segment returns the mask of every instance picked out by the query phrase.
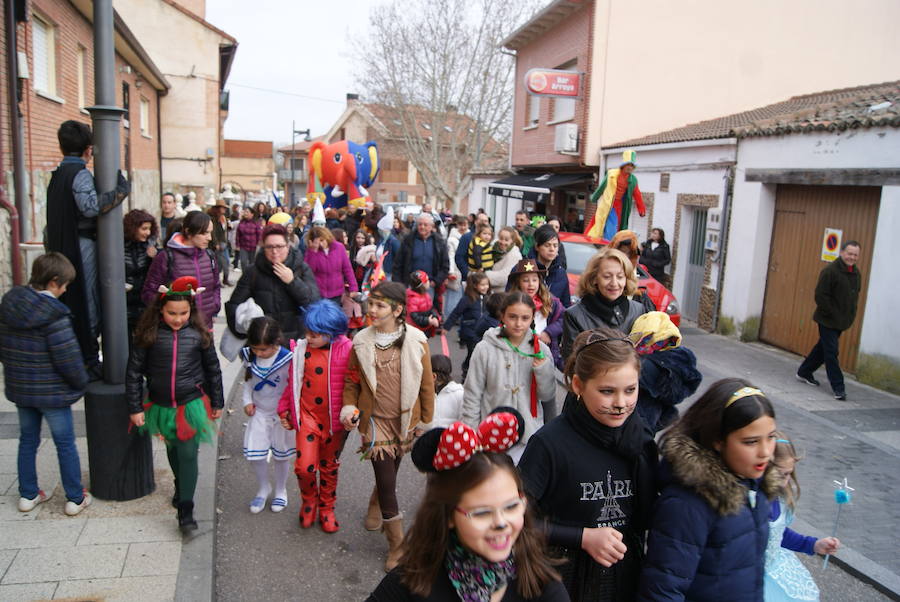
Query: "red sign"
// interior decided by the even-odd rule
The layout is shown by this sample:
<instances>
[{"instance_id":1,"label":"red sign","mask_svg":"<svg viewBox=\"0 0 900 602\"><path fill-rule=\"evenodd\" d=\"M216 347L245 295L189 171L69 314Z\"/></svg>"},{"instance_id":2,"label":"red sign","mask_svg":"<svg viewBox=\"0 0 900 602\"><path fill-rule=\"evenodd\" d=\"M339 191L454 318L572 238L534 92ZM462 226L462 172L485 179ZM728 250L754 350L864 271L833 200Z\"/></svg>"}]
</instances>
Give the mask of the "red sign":
<instances>
[{"instance_id":1,"label":"red sign","mask_svg":"<svg viewBox=\"0 0 900 602\"><path fill-rule=\"evenodd\" d=\"M525 87L529 94L556 97L579 97L581 93L581 73L573 71L567 71L548 69L530 69L525 76Z\"/></svg>"}]
</instances>

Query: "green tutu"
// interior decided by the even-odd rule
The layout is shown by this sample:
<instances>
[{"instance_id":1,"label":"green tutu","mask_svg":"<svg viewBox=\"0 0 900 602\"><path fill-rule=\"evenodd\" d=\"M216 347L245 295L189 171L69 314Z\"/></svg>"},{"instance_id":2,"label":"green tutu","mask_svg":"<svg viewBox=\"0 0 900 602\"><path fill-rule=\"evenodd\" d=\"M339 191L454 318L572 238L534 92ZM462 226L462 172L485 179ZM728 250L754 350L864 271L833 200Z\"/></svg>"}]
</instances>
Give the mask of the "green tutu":
<instances>
[{"instance_id":1,"label":"green tutu","mask_svg":"<svg viewBox=\"0 0 900 602\"><path fill-rule=\"evenodd\" d=\"M140 433L148 433L152 435L159 435L168 441L184 441L196 438L198 442L212 443L216 436L216 425L211 417L208 402L202 398L197 398L178 408L145 403L145 421L143 426L139 427Z\"/></svg>"}]
</instances>

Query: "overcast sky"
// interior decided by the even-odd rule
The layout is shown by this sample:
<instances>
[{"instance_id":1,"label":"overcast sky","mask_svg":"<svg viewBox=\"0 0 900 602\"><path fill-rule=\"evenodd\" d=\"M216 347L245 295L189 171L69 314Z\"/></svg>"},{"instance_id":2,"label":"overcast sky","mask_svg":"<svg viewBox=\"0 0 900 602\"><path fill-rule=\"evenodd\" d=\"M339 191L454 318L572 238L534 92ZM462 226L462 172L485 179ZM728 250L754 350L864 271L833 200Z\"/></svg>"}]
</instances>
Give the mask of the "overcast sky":
<instances>
[{"instance_id":1,"label":"overcast sky","mask_svg":"<svg viewBox=\"0 0 900 602\"><path fill-rule=\"evenodd\" d=\"M225 125L225 137L229 139L269 140L279 144L290 143L292 118L298 130L310 128L313 136L324 133L344 111L346 93L359 91L353 82L350 49L367 25L371 0L329 0L320 2L292 0L207 0L207 20L236 38L239 45L226 87L230 92L230 110Z\"/></svg>"}]
</instances>

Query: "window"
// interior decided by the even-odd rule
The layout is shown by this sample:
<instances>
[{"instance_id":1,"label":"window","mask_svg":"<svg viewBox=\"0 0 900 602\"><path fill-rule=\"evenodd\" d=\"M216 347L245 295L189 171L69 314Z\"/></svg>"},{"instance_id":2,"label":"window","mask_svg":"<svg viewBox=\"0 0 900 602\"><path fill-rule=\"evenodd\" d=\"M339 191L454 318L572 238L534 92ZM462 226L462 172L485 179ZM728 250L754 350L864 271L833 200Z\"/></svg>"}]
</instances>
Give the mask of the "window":
<instances>
[{"instance_id":1,"label":"window","mask_svg":"<svg viewBox=\"0 0 900 602\"><path fill-rule=\"evenodd\" d=\"M408 192L406 191L398 191L397 194L397 200L400 202L407 202L408 198Z\"/></svg>"},{"instance_id":2,"label":"window","mask_svg":"<svg viewBox=\"0 0 900 602\"><path fill-rule=\"evenodd\" d=\"M554 99L552 115L552 122L558 122L573 119L575 115L576 102L576 98L567 98L559 97ZM577 66L577 62L573 60L556 68L560 70L570 71L575 70Z\"/></svg>"},{"instance_id":3,"label":"window","mask_svg":"<svg viewBox=\"0 0 900 602\"><path fill-rule=\"evenodd\" d=\"M147 137L150 137L150 104L148 100L144 98L140 98L140 126L141 134Z\"/></svg>"},{"instance_id":4,"label":"window","mask_svg":"<svg viewBox=\"0 0 900 602\"><path fill-rule=\"evenodd\" d=\"M670 173L664 173L666 172L660 174L660 181L659 188L660 192L668 192L670 183Z\"/></svg>"},{"instance_id":5,"label":"window","mask_svg":"<svg viewBox=\"0 0 900 602\"><path fill-rule=\"evenodd\" d=\"M526 127L530 126L534 126L539 123L540 105L540 97L538 96L528 94L528 103L526 123Z\"/></svg>"},{"instance_id":6,"label":"window","mask_svg":"<svg viewBox=\"0 0 900 602\"><path fill-rule=\"evenodd\" d=\"M55 28L37 15L33 17L33 54L34 86L35 90L52 96L56 96L55 45Z\"/></svg>"},{"instance_id":7,"label":"window","mask_svg":"<svg viewBox=\"0 0 900 602\"><path fill-rule=\"evenodd\" d=\"M305 171L305 159L301 157L302 158L291 158L291 168L295 171L301 171L299 172Z\"/></svg>"},{"instance_id":8,"label":"window","mask_svg":"<svg viewBox=\"0 0 900 602\"><path fill-rule=\"evenodd\" d=\"M79 46L76 53L76 72L77 82L78 108L83 109L86 105L86 48Z\"/></svg>"},{"instance_id":9,"label":"window","mask_svg":"<svg viewBox=\"0 0 900 602\"><path fill-rule=\"evenodd\" d=\"M130 110L130 85L126 82L122 82L122 108L124 109L123 118L123 123L124 127L129 128L131 119Z\"/></svg>"}]
</instances>

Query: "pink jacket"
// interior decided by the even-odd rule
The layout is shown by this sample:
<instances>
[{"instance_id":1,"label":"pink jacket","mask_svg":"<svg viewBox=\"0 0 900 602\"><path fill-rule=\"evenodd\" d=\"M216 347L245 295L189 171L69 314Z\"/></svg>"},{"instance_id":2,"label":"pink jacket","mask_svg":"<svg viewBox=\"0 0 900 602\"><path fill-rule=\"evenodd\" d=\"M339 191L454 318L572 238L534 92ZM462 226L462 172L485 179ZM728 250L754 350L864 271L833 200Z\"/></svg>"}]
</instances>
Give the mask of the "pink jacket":
<instances>
[{"instance_id":1,"label":"pink jacket","mask_svg":"<svg viewBox=\"0 0 900 602\"><path fill-rule=\"evenodd\" d=\"M322 298L332 298L341 296L345 290L345 284L349 286L350 292L358 292L358 285L346 249L341 243L335 241L330 244L328 255L321 251L308 249L305 254L304 259L314 274Z\"/></svg>"},{"instance_id":2,"label":"pink jacket","mask_svg":"<svg viewBox=\"0 0 900 602\"><path fill-rule=\"evenodd\" d=\"M340 413L343 403L343 396L344 380L347 369L352 343L346 336L341 335L333 340L328 352L328 364L327 375L329 386L329 403L328 407L331 420L331 433L345 431L340 421ZM300 402L300 397L307 345L306 339L291 340L291 350L293 354L293 364L289 374L289 380L280 399L277 412L281 416L287 413L289 421L295 430L299 430Z\"/></svg>"}]
</instances>

